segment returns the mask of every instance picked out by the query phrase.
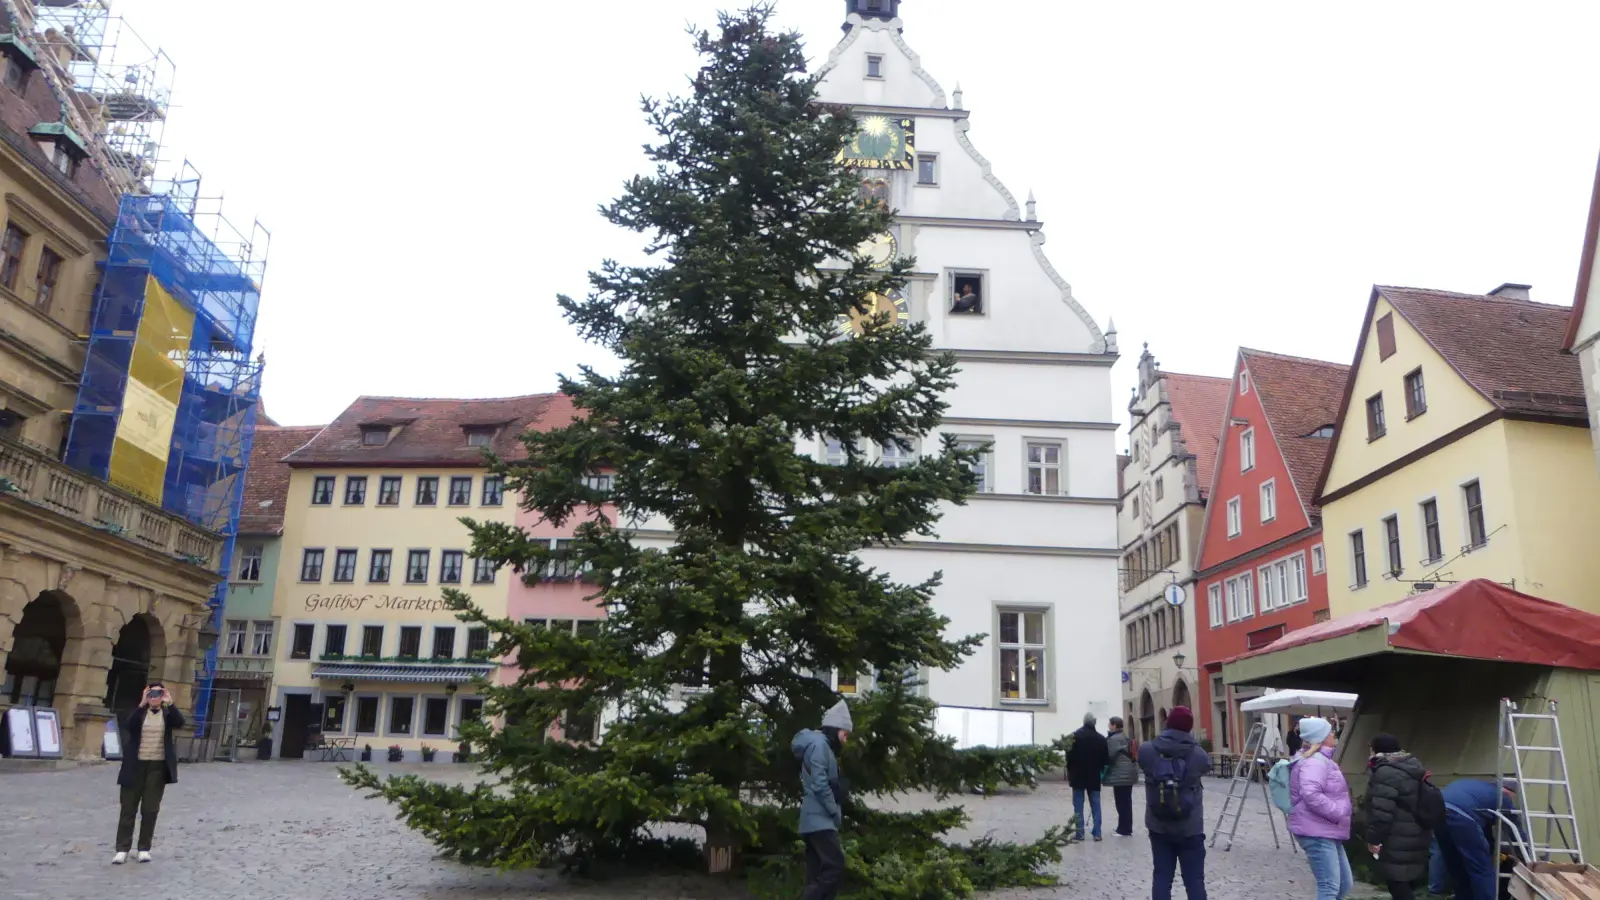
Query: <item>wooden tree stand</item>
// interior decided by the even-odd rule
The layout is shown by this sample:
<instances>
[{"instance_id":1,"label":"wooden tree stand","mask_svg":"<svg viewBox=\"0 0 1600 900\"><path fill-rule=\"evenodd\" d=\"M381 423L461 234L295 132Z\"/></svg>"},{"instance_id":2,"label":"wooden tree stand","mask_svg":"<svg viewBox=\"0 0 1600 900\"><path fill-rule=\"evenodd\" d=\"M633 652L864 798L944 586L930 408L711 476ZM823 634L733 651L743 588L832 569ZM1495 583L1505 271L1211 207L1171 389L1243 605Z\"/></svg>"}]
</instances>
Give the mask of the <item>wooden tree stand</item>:
<instances>
[{"instance_id":1,"label":"wooden tree stand","mask_svg":"<svg viewBox=\"0 0 1600 900\"><path fill-rule=\"evenodd\" d=\"M1517 900L1600 900L1600 870L1585 864L1536 863L1531 866L1517 864L1510 878L1509 893Z\"/></svg>"}]
</instances>

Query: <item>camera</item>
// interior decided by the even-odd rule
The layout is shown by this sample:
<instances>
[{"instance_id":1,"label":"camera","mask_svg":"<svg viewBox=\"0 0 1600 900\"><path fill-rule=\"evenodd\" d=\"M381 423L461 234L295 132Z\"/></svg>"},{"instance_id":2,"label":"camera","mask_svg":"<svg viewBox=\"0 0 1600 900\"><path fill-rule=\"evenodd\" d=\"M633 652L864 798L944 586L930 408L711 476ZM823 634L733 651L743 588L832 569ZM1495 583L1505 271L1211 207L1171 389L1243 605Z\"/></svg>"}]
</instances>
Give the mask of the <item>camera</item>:
<instances>
[{"instance_id":1,"label":"camera","mask_svg":"<svg viewBox=\"0 0 1600 900\"><path fill-rule=\"evenodd\" d=\"M150 688L147 692L146 696L147 700L157 700L162 698L163 694L163 690L159 688Z\"/></svg>"}]
</instances>

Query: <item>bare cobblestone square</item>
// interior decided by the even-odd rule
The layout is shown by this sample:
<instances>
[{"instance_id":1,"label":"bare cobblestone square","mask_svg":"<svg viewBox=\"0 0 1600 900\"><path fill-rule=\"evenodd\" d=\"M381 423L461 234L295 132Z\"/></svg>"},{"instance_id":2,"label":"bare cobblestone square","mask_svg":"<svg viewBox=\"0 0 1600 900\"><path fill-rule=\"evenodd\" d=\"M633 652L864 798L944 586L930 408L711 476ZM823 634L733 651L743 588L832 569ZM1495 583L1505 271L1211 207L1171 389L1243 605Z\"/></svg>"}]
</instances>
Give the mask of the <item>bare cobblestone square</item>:
<instances>
[{"instance_id":1,"label":"bare cobblestone square","mask_svg":"<svg viewBox=\"0 0 1600 900\"><path fill-rule=\"evenodd\" d=\"M151 864L111 867L116 795L114 767L94 765L58 772L0 775L0 866L5 900L91 900L120 895L168 900L506 900L530 897L641 900L645 898L735 898L742 894L698 878L582 882L534 872L500 873L437 859L432 844L394 820L392 807L364 798L338 781L333 764L271 762L185 766L164 800ZM1301 856L1273 848L1259 798L1246 814L1232 852L1210 851L1207 882L1212 900L1254 900L1311 895L1315 889ZM991 893L991 900L1066 898L1133 900L1149 896L1150 851L1141 826L1130 839L1108 833L1104 841L1068 847L1056 888ZM1038 790L965 801L974 822L964 838L991 832L1000 838L1030 839L1071 816L1070 792L1056 780ZM467 780L473 773L457 766L385 766L389 771L421 773L439 780ZM1208 779L1207 817L1215 817L1226 782ZM910 795L894 805L910 808L932 802L926 795Z\"/></svg>"}]
</instances>

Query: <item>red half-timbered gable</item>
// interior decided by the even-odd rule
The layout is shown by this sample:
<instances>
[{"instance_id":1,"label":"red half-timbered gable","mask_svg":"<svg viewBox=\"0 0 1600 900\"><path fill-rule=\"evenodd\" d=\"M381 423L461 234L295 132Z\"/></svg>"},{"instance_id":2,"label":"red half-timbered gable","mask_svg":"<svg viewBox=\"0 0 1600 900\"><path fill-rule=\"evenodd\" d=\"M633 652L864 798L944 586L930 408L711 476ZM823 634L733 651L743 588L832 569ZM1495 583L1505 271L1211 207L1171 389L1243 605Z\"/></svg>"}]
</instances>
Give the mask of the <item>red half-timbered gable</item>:
<instances>
[{"instance_id":1,"label":"red half-timbered gable","mask_svg":"<svg viewBox=\"0 0 1600 900\"><path fill-rule=\"evenodd\" d=\"M1349 367L1343 365L1240 348L1222 428L1200 547L1195 597L1195 627L1202 709L1196 711L1215 752L1239 752L1247 723L1240 723L1236 704L1261 692L1245 688L1226 689L1221 682L1221 662L1327 616L1328 602L1320 514L1313 502L1318 476L1328 452Z\"/></svg>"}]
</instances>

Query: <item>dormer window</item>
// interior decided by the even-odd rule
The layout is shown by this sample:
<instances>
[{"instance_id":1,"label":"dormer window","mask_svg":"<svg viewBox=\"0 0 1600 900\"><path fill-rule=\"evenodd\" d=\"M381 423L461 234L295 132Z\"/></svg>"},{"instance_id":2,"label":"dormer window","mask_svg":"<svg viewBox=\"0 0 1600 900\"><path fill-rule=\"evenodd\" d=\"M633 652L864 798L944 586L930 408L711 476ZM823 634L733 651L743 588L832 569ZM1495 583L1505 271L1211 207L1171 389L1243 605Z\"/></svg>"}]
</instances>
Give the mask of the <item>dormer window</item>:
<instances>
[{"instance_id":1,"label":"dormer window","mask_svg":"<svg viewBox=\"0 0 1600 900\"><path fill-rule=\"evenodd\" d=\"M38 124L29 130L30 135L49 161L51 167L70 179L75 174L78 164L87 154L87 147L83 139L64 122Z\"/></svg>"},{"instance_id":2,"label":"dormer window","mask_svg":"<svg viewBox=\"0 0 1600 900\"><path fill-rule=\"evenodd\" d=\"M496 430L493 426L465 426L467 446L480 448L489 447Z\"/></svg>"},{"instance_id":3,"label":"dormer window","mask_svg":"<svg viewBox=\"0 0 1600 900\"><path fill-rule=\"evenodd\" d=\"M3 54L3 73L0 77L6 87L19 95L24 94L31 72L40 66L31 49L12 34L0 35L0 54Z\"/></svg>"},{"instance_id":4,"label":"dormer window","mask_svg":"<svg viewBox=\"0 0 1600 900\"><path fill-rule=\"evenodd\" d=\"M21 96L25 91L27 80L30 70L14 57L7 55L4 61L4 68L3 79L5 86Z\"/></svg>"},{"instance_id":5,"label":"dormer window","mask_svg":"<svg viewBox=\"0 0 1600 900\"><path fill-rule=\"evenodd\" d=\"M391 428L387 426L361 426L361 442L364 447L381 447L386 445L390 437Z\"/></svg>"}]
</instances>

